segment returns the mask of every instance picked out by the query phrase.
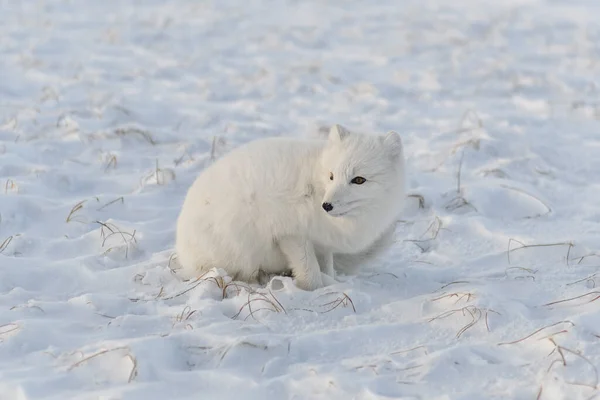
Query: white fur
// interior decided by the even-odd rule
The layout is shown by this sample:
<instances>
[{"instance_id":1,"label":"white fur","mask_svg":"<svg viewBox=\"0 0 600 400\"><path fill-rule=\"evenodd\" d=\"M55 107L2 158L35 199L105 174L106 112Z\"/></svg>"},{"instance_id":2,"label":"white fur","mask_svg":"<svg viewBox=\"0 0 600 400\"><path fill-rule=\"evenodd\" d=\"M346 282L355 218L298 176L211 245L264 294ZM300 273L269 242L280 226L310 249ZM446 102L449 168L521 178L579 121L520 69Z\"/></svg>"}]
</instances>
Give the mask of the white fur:
<instances>
[{"instance_id":1,"label":"white fur","mask_svg":"<svg viewBox=\"0 0 600 400\"><path fill-rule=\"evenodd\" d=\"M381 253L390 243L404 199L404 159L401 139L397 133L391 132L385 136L366 135L348 132L345 128L336 125L331 128L328 140L312 140L281 138L261 139L239 147L223 157L202 172L189 190L177 223L176 249L184 276L193 277L214 267L223 268L235 279L255 281L261 272L270 274L292 272L299 288L313 290L333 281L334 267L351 269ZM349 183L356 176L363 176L367 181L361 185ZM331 203L333 209L328 213L321 207L324 202Z\"/></svg>"}]
</instances>

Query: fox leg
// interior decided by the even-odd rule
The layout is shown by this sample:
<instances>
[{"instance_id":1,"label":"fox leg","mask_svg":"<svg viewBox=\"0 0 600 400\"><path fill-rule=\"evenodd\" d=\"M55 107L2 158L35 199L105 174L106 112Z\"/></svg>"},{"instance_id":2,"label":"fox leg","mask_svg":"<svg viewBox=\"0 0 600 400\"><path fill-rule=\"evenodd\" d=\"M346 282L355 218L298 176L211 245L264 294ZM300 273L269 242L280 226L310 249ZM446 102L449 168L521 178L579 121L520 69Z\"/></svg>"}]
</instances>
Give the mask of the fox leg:
<instances>
[{"instance_id":1,"label":"fox leg","mask_svg":"<svg viewBox=\"0 0 600 400\"><path fill-rule=\"evenodd\" d=\"M334 278L334 270L333 253L324 249L316 244L315 249L316 255L320 268L321 272Z\"/></svg>"},{"instance_id":2,"label":"fox leg","mask_svg":"<svg viewBox=\"0 0 600 400\"><path fill-rule=\"evenodd\" d=\"M335 279L335 274L333 258L333 252L326 252L321 254L321 257L318 256L320 263L322 280L324 285L327 286L337 283Z\"/></svg>"},{"instance_id":3,"label":"fox leg","mask_svg":"<svg viewBox=\"0 0 600 400\"><path fill-rule=\"evenodd\" d=\"M296 237L287 237L279 240L278 242L280 249L287 259L289 267L292 271L296 281L296 285L301 289L306 290L314 290L323 287L323 283L319 263L317 259L314 247L310 242L302 238Z\"/></svg>"}]
</instances>

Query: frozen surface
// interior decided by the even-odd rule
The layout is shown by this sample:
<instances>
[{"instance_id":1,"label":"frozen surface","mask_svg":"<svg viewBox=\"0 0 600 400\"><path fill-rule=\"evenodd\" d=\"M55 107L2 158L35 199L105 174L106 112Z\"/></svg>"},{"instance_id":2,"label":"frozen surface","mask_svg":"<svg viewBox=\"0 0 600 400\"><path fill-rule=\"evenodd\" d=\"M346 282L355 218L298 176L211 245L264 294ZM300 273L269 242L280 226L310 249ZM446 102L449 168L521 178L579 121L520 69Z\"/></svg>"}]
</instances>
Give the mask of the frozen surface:
<instances>
[{"instance_id":1,"label":"frozen surface","mask_svg":"<svg viewBox=\"0 0 600 400\"><path fill-rule=\"evenodd\" d=\"M66 1L0 0L0 399L5 400L48 399L462 399L599 399L600 337L600 273L600 202L600 3L594 0L429 1L192 1ZM277 135L304 136L332 123L342 123L352 129L379 132L396 129L405 142L411 195L396 245L386 262L371 266L333 286L312 293L296 290L288 277L250 291L216 272L199 282L183 282L168 269L173 249L175 220L187 188L202 168L231 148L255 138Z\"/></svg>"}]
</instances>

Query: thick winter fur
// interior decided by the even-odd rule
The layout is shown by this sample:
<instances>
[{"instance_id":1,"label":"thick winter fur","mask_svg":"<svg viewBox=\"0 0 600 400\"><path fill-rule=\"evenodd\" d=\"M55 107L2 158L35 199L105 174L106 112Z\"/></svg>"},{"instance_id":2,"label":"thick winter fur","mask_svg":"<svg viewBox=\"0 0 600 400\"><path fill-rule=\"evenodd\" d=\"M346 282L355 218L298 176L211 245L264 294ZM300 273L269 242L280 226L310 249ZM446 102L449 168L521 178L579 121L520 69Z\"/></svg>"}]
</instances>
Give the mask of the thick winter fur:
<instances>
[{"instance_id":1,"label":"thick winter fur","mask_svg":"<svg viewBox=\"0 0 600 400\"><path fill-rule=\"evenodd\" d=\"M272 274L292 272L298 287L311 291L333 281L334 269L354 269L382 252L389 246L404 199L404 156L400 136L394 132L381 136L352 133L336 124L331 129L327 140L310 140L283 138L273 138L258 140L235 149L204 170L189 190L177 223L176 249L184 275L194 277L214 267L222 268L237 280L254 281L261 272ZM350 183L356 176L367 180L363 184ZM328 213L324 208L323 203L332 205Z\"/></svg>"}]
</instances>

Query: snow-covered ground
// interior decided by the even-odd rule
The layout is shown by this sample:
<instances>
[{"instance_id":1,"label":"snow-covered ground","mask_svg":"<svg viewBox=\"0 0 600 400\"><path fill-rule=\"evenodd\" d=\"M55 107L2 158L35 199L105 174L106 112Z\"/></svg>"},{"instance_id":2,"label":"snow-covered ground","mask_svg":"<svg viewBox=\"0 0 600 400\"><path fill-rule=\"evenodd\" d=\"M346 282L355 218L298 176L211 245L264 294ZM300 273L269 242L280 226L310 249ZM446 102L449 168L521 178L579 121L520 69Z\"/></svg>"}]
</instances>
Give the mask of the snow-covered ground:
<instances>
[{"instance_id":1,"label":"snow-covered ground","mask_svg":"<svg viewBox=\"0 0 600 400\"><path fill-rule=\"evenodd\" d=\"M595 0L446 1L442 0L329 1L57 0L0 0L0 399L462 399L600 399L600 248L600 3ZM390 258L334 285L314 292L296 290L290 281L249 289L216 273L199 281L184 282L171 272L175 221L188 186L207 163L243 142L272 135L307 136L333 123L341 123L356 131L400 131L406 148L410 197Z\"/></svg>"}]
</instances>

